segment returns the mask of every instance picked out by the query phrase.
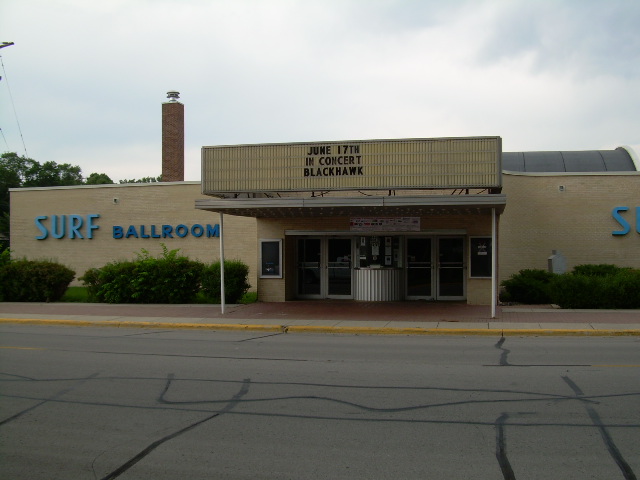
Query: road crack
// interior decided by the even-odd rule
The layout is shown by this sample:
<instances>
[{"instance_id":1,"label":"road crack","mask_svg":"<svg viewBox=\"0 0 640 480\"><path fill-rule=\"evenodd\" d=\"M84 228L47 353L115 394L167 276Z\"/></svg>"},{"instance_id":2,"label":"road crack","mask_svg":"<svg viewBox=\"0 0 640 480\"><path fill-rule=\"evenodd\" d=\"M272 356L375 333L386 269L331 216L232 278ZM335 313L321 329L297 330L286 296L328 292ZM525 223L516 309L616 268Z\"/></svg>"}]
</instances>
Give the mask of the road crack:
<instances>
[{"instance_id":1,"label":"road crack","mask_svg":"<svg viewBox=\"0 0 640 480\"><path fill-rule=\"evenodd\" d=\"M576 397L584 406L594 426L598 428L602 439L610 455L618 466L622 473L625 480L637 480L637 477L622 455L610 434L607 428L603 423L597 411L583 399L584 393L576 383L567 376L562 376L563 381L572 389Z\"/></svg>"},{"instance_id":2,"label":"road crack","mask_svg":"<svg viewBox=\"0 0 640 480\"><path fill-rule=\"evenodd\" d=\"M504 480L515 480L515 476L507 456L506 437L505 425L509 417L507 413L503 413L495 422L496 434L496 455Z\"/></svg>"},{"instance_id":3,"label":"road crack","mask_svg":"<svg viewBox=\"0 0 640 480\"><path fill-rule=\"evenodd\" d=\"M102 478L101 480L108 480L115 479L128 470L152 452L161 445L192 430L205 423L221 415L230 411L237 406L243 396L247 394L249 390L250 379L244 379L243 383L238 393L233 396L221 410L187 426L161 438L153 442L140 452L115 470ZM166 392L174 375L170 375L166 386L161 396Z\"/></svg>"}]
</instances>

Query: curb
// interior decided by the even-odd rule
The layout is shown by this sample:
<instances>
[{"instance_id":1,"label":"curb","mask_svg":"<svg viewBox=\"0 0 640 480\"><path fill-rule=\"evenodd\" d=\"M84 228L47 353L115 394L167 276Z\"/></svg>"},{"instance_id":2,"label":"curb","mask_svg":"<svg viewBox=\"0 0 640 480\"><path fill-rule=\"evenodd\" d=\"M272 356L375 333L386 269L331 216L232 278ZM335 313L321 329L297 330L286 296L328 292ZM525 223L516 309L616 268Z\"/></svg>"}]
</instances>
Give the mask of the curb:
<instances>
[{"instance_id":1,"label":"curb","mask_svg":"<svg viewBox=\"0 0 640 480\"><path fill-rule=\"evenodd\" d=\"M287 328L280 325L220 324L179 323L161 322L129 321L91 321L75 320L53 319L32 319L10 318L0 318L0 324L48 325L49 326L71 326L94 327L135 328L157 328L180 329L232 330L247 330L277 332L281 332Z\"/></svg>"},{"instance_id":2,"label":"curb","mask_svg":"<svg viewBox=\"0 0 640 480\"><path fill-rule=\"evenodd\" d=\"M640 336L640 330L636 329L621 330L603 329L555 329L551 328L531 329L492 329L486 328L468 329L419 328L365 327L318 326L299 326L248 324L213 324L130 321L93 321L54 319L34 319L0 318L0 324L14 324L33 325L132 328L152 328L231 331L252 331L288 333L343 334L366 335L431 335L445 336L450 335L500 336Z\"/></svg>"}]
</instances>

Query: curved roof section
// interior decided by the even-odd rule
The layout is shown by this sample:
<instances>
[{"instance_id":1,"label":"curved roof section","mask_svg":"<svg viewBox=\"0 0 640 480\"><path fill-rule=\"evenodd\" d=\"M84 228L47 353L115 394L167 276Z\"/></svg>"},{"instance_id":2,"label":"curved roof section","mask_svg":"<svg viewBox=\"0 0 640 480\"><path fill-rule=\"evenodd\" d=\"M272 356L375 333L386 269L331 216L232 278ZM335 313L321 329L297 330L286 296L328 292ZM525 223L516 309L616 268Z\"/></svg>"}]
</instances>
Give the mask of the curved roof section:
<instances>
[{"instance_id":1,"label":"curved roof section","mask_svg":"<svg viewBox=\"0 0 640 480\"><path fill-rule=\"evenodd\" d=\"M633 172L638 170L629 152L623 146L613 150L567 151L512 152L502 152L502 167L503 171L527 172Z\"/></svg>"}]
</instances>

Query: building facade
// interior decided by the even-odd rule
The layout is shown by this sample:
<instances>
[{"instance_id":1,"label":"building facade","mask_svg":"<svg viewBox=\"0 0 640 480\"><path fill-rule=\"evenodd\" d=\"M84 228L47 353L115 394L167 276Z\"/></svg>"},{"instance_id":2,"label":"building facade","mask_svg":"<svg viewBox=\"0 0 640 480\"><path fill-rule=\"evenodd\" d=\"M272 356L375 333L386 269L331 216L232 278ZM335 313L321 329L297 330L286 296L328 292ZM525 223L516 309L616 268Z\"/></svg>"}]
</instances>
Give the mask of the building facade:
<instances>
[{"instance_id":1,"label":"building facade","mask_svg":"<svg viewBox=\"0 0 640 480\"><path fill-rule=\"evenodd\" d=\"M242 259L250 268L250 283L261 301L332 298L368 301L464 301L471 304L494 305L498 283L524 268L546 268L553 252L563 256L568 270L575 265L605 263L640 268L640 173L634 151L622 148L608 151L502 153L500 137L473 137L465 138L381 140L202 147L203 182L194 182L13 189L11 193L11 249L14 257L55 259L75 270L78 278L88 269L119 259L131 259L143 249L157 255L164 246L205 262L220 259L221 231L225 258Z\"/></svg>"}]
</instances>

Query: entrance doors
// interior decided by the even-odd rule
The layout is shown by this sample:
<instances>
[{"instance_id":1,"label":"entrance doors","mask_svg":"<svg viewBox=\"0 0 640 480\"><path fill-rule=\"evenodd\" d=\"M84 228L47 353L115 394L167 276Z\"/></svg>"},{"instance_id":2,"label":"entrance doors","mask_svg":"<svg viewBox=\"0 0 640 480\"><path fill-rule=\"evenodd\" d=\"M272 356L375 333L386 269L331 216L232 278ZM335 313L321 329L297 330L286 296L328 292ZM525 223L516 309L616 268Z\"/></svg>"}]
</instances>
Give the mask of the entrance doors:
<instances>
[{"instance_id":1,"label":"entrance doors","mask_svg":"<svg viewBox=\"0 0 640 480\"><path fill-rule=\"evenodd\" d=\"M352 284L351 277L352 267L351 263L352 253L352 242L351 238L328 238L327 241L327 293L329 298L342 297L347 298L351 298L352 294Z\"/></svg>"},{"instance_id":2,"label":"entrance doors","mask_svg":"<svg viewBox=\"0 0 640 480\"><path fill-rule=\"evenodd\" d=\"M297 243L297 296L304 298L353 298L352 289L352 238L298 238Z\"/></svg>"},{"instance_id":3,"label":"entrance doors","mask_svg":"<svg viewBox=\"0 0 640 480\"><path fill-rule=\"evenodd\" d=\"M432 300L464 300L466 296L466 274L464 258L464 237L444 236L431 236L427 237L405 236L405 297L409 300L425 299ZM296 295L300 298L323 299L328 298L353 299L353 239L349 237L306 237L296 239L296 274Z\"/></svg>"},{"instance_id":4,"label":"entrance doors","mask_svg":"<svg viewBox=\"0 0 640 480\"><path fill-rule=\"evenodd\" d=\"M437 298L443 300L452 300L463 299L465 295L464 247L464 239L460 237L442 237L438 239L438 269L437 274L438 294Z\"/></svg>"},{"instance_id":5,"label":"entrance doors","mask_svg":"<svg viewBox=\"0 0 640 480\"><path fill-rule=\"evenodd\" d=\"M433 266L432 261L433 254L432 249L432 238L408 237L406 241L406 253L407 257L406 266L406 296L410 299L432 299L434 295L433 292L433 275L432 270Z\"/></svg>"},{"instance_id":6,"label":"entrance doors","mask_svg":"<svg viewBox=\"0 0 640 480\"><path fill-rule=\"evenodd\" d=\"M297 291L299 296L319 296L321 292L321 240L317 238L305 238L297 240Z\"/></svg>"},{"instance_id":7,"label":"entrance doors","mask_svg":"<svg viewBox=\"0 0 640 480\"><path fill-rule=\"evenodd\" d=\"M406 237L406 295L407 299L461 300L465 298L464 237Z\"/></svg>"}]
</instances>

